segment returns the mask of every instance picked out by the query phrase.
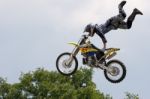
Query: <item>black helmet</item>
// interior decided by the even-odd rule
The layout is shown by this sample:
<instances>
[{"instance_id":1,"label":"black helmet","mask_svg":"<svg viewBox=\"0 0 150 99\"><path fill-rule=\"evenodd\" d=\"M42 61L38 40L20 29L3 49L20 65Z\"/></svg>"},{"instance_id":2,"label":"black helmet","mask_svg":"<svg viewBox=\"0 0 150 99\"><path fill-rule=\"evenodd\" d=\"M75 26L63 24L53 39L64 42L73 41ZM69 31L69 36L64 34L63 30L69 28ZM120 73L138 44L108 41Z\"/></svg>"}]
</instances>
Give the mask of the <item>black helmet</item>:
<instances>
[{"instance_id":1,"label":"black helmet","mask_svg":"<svg viewBox=\"0 0 150 99\"><path fill-rule=\"evenodd\" d=\"M88 32L89 34L89 36L94 36L95 30L95 25L89 24L85 27L84 32Z\"/></svg>"}]
</instances>

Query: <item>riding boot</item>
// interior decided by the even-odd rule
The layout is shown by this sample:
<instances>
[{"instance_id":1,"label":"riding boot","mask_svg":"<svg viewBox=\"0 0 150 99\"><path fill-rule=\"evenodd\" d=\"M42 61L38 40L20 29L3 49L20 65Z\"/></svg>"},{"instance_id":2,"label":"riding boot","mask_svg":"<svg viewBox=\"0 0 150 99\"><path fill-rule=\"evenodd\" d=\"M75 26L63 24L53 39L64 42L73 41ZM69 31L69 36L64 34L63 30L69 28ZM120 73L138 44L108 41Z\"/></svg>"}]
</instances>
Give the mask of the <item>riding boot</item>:
<instances>
[{"instance_id":1,"label":"riding boot","mask_svg":"<svg viewBox=\"0 0 150 99\"><path fill-rule=\"evenodd\" d=\"M126 4L126 1L122 1L119 5L118 7L120 9L118 10L122 10L124 5Z\"/></svg>"},{"instance_id":2,"label":"riding boot","mask_svg":"<svg viewBox=\"0 0 150 99\"><path fill-rule=\"evenodd\" d=\"M124 12L123 7L126 3L126 1L122 1L118 6L119 10L119 14L123 17L124 20L126 16L125 10Z\"/></svg>"},{"instance_id":3,"label":"riding boot","mask_svg":"<svg viewBox=\"0 0 150 99\"><path fill-rule=\"evenodd\" d=\"M136 15L143 15L143 14L140 10L139 11L136 7L128 18L127 23L128 29L130 29L132 25L132 23L134 20Z\"/></svg>"}]
</instances>

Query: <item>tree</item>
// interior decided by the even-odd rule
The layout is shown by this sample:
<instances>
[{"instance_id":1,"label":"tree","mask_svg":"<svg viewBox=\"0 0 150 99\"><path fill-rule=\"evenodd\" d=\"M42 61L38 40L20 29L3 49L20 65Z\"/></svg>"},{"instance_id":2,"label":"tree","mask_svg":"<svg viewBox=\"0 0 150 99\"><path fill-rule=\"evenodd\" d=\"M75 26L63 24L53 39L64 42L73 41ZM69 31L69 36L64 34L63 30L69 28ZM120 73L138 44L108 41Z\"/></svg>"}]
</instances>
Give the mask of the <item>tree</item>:
<instances>
[{"instance_id":1,"label":"tree","mask_svg":"<svg viewBox=\"0 0 150 99\"><path fill-rule=\"evenodd\" d=\"M113 98L109 95L106 95L98 90L97 91L96 86L92 79L93 72L92 69L88 69L82 68L77 71L74 75L68 76L64 76L59 73L55 71L48 71L40 68L36 70L31 72L26 73L22 73L19 79L20 82L19 83L11 84L7 83L6 79L0 78L0 99L111 99ZM126 98L124 99L139 99L137 95L126 93Z\"/></svg>"},{"instance_id":2,"label":"tree","mask_svg":"<svg viewBox=\"0 0 150 99\"><path fill-rule=\"evenodd\" d=\"M124 99L139 99L139 96L128 92L126 92L126 98Z\"/></svg>"},{"instance_id":3,"label":"tree","mask_svg":"<svg viewBox=\"0 0 150 99\"><path fill-rule=\"evenodd\" d=\"M42 69L41 70L40 68L35 71L30 72L23 74L25 73L22 73L19 79L21 81L18 83L12 84L12 85L7 83L5 79L0 78L0 98L5 99L13 99L11 98L18 99L110 99L112 98L108 95L104 95L103 93L96 89L96 86L94 82L92 82L92 73L93 73L92 69L84 69L82 68L75 73L74 75L70 76L64 76L54 71L49 72L49 71Z\"/></svg>"}]
</instances>

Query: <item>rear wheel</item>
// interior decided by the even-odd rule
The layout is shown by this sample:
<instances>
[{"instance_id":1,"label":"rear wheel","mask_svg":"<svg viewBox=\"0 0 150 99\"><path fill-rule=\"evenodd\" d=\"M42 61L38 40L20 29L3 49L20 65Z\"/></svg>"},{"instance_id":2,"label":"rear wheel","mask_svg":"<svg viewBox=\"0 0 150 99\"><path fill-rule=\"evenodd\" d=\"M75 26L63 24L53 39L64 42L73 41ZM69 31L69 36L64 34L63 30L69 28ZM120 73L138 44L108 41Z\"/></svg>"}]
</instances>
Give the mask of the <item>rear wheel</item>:
<instances>
[{"instance_id":1,"label":"rear wheel","mask_svg":"<svg viewBox=\"0 0 150 99\"><path fill-rule=\"evenodd\" d=\"M107 80L113 83L119 83L120 82L125 78L126 74L126 67L125 66L121 61L117 60L112 60L108 62L106 66L108 67L108 70L104 70L104 74Z\"/></svg>"},{"instance_id":2,"label":"rear wheel","mask_svg":"<svg viewBox=\"0 0 150 99\"><path fill-rule=\"evenodd\" d=\"M77 57L71 56L71 53L63 53L59 55L56 61L56 65L57 69L61 74L66 75L71 75L75 73L78 67L78 62L76 58Z\"/></svg>"}]
</instances>

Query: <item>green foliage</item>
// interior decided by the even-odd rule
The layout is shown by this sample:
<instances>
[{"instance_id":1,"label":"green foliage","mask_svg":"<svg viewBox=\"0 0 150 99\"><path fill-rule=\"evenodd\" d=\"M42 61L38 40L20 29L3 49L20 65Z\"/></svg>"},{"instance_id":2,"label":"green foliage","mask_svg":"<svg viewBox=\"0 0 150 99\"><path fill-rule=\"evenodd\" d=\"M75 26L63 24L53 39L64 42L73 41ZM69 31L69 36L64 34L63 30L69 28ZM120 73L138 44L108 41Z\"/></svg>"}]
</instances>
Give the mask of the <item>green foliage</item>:
<instances>
[{"instance_id":1,"label":"green foliage","mask_svg":"<svg viewBox=\"0 0 150 99\"><path fill-rule=\"evenodd\" d=\"M70 76L64 76L60 74L57 72L52 71L50 72L46 70L40 68L35 71L26 73L24 74L22 73L19 79L20 81L19 83L13 84L12 85L7 83L3 78L0 78L0 99L23 99L111 99L111 97L107 95L105 95L98 90L96 90L96 86L94 82L92 82L92 76L93 72L92 69L86 69L82 68L75 73L74 75Z\"/></svg>"},{"instance_id":2,"label":"green foliage","mask_svg":"<svg viewBox=\"0 0 150 99\"><path fill-rule=\"evenodd\" d=\"M137 95L126 92L126 98L124 99L139 99L139 96Z\"/></svg>"},{"instance_id":3,"label":"green foliage","mask_svg":"<svg viewBox=\"0 0 150 99\"><path fill-rule=\"evenodd\" d=\"M0 99L111 99L113 98L109 95L106 95L96 89L96 85L95 84L92 80L92 77L93 73L92 69L88 69L82 68L75 73L74 75L70 76L64 76L57 72L53 71L48 71L40 68L35 71L30 72L26 73L22 73L19 79L20 81L19 83L11 84L7 83L6 79L0 78ZM137 95L126 93L126 98L124 99L139 99Z\"/></svg>"}]
</instances>

